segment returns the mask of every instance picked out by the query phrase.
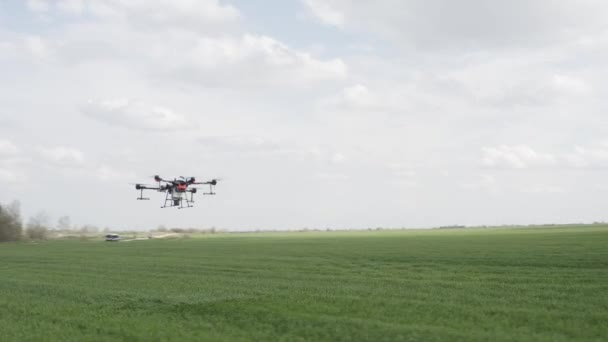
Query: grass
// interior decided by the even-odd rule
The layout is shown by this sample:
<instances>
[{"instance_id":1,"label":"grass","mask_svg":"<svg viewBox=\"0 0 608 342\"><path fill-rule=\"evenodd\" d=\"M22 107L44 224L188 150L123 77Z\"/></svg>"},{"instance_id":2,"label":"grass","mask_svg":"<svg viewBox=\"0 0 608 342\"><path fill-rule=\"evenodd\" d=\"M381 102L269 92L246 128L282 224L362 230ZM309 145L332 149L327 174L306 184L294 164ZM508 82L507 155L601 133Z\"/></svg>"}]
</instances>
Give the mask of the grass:
<instances>
[{"instance_id":1,"label":"grass","mask_svg":"<svg viewBox=\"0 0 608 342\"><path fill-rule=\"evenodd\" d=\"M174 340L350 341L479 340L506 341L606 341L608 335L608 227L591 226L566 228L373 232L216 235L198 239L158 240L109 243L98 241L51 241L42 243L0 244L0 341L151 341Z\"/></svg>"}]
</instances>

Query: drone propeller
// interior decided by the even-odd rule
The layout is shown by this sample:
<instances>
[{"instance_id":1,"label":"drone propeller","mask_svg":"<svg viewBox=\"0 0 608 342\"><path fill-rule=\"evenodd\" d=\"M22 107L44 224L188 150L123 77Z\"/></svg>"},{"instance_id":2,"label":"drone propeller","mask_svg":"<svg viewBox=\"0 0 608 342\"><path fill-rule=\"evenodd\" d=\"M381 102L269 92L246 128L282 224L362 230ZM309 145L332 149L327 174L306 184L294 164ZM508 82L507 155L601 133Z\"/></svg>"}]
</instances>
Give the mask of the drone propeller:
<instances>
[{"instance_id":1,"label":"drone propeller","mask_svg":"<svg viewBox=\"0 0 608 342\"><path fill-rule=\"evenodd\" d=\"M147 177L155 178L153 179L157 182L163 181L162 177L161 177L158 175L152 175L150 176Z\"/></svg>"},{"instance_id":2,"label":"drone propeller","mask_svg":"<svg viewBox=\"0 0 608 342\"><path fill-rule=\"evenodd\" d=\"M219 181L223 180L223 178L216 178L206 182L197 182L192 184L199 185L206 185L215 186L217 185ZM202 189L205 188L205 189L208 187L189 187L192 188Z\"/></svg>"}]
</instances>

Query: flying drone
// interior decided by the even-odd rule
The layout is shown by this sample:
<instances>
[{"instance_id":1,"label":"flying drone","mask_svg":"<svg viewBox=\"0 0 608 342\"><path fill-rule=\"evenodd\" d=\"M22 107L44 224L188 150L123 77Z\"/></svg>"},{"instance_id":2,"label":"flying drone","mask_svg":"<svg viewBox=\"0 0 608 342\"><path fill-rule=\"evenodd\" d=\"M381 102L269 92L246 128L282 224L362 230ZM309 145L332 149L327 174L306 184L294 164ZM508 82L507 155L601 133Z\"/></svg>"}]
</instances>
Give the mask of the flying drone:
<instances>
[{"instance_id":1,"label":"flying drone","mask_svg":"<svg viewBox=\"0 0 608 342\"><path fill-rule=\"evenodd\" d=\"M204 182L197 182L194 177L181 177L170 180L164 179L157 175L154 175L154 180L158 185L135 184L135 188L140 191L140 195L136 200L149 200L149 198L144 198L143 196L144 190L154 190L165 193L165 200L163 206L160 208L173 207L180 209L193 207L192 203L194 203L193 196L198 190L203 188L196 187L196 185L208 185L209 192L203 192L203 195L215 195L214 188L218 180L214 179Z\"/></svg>"}]
</instances>

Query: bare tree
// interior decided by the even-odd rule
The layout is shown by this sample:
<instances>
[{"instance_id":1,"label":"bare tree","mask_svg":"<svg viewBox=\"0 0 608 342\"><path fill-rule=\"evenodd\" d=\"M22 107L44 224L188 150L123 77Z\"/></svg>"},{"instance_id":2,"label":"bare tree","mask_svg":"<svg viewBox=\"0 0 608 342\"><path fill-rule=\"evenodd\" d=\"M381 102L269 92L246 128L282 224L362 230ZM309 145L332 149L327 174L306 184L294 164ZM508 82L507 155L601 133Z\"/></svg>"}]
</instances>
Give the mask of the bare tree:
<instances>
[{"instance_id":1,"label":"bare tree","mask_svg":"<svg viewBox=\"0 0 608 342\"><path fill-rule=\"evenodd\" d=\"M4 206L0 205L0 242L11 241L15 241L19 240L22 236L22 223L20 213L20 205L18 201L13 201L9 206Z\"/></svg>"},{"instance_id":2,"label":"bare tree","mask_svg":"<svg viewBox=\"0 0 608 342\"><path fill-rule=\"evenodd\" d=\"M36 240L43 240L47 238L48 229L50 220L49 215L42 211L37 214L29 219L26 228L26 236L31 239Z\"/></svg>"},{"instance_id":3,"label":"bare tree","mask_svg":"<svg viewBox=\"0 0 608 342\"><path fill-rule=\"evenodd\" d=\"M97 226L90 224L84 224L80 229L80 233L83 234L95 234L99 232L99 228Z\"/></svg>"},{"instance_id":4,"label":"bare tree","mask_svg":"<svg viewBox=\"0 0 608 342\"><path fill-rule=\"evenodd\" d=\"M59 218L57 224L57 228L58 230L67 231L71 230L72 226L70 217L66 215Z\"/></svg>"}]
</instances>

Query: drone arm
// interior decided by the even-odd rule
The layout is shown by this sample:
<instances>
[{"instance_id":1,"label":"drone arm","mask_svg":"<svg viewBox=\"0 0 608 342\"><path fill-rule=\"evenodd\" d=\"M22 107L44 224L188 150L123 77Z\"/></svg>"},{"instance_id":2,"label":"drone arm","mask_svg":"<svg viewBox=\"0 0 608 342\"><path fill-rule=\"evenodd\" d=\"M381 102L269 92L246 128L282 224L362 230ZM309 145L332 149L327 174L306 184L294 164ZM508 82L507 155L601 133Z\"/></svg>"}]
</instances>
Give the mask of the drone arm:
<instances>
[{"instance_id":1,"label":"drone arm","mask_svg":"<svg viewBox=\"0 0 608 342\"><path fill-rule=\"evenodd\" d=\"M140 196L136 199L139 200L149 200L149 198L144 198L143 195L144 190L160 190L160 187L153 187L145 185L139 184L135 184L135 188L140 191Z\"/></svg>"},{"instance_id":2,"label":"drone arm","mask_svg":"<svg viewBox=\"0 0 608 342\"><path fill-rule=\"evenodd\" d=\"M138 196L137 200L149 200L149 198L145 198L143 197L143 193L144 189L142 188L139 189L140 193L139 198Z\"/></svg>"},{"instance_id":3,"label":"drone arm","mask_svg":"<svg viewBox=\"0 0 608 342\"><path fill-rule=\"evenodd\" d=\"M194 182L190 184L199 185L207 185L207 184L215 186L216 185L218 181L217 179L213 179L213 180L205 182Z\"/></svg>"},{"instance_id":4,"label":"drone arm","mask_svg":"<svg viewBox=\"0 0 608 342\"><path fill-rule=\"evenodd\" d=\"M136 190L160 190L160 187L152 187L144 185L138 184L136 184Z\"/></svg>"},{"instance_id":5,"label":"drone arm","mask_svg":"<svg viewBox=\"0 0 608 342\"><path fill-rule=\"evenodd\" d=\"M204 192L201 194L206 195L213 195L217 194L214 191L214 185L210 183L200 183L202 184L209 185L209 192ZM202 188L192 188L187 191L189 192L196 193L197 191L195 190L200 189L204 189Z\"/></svg>"}]
</instances>

